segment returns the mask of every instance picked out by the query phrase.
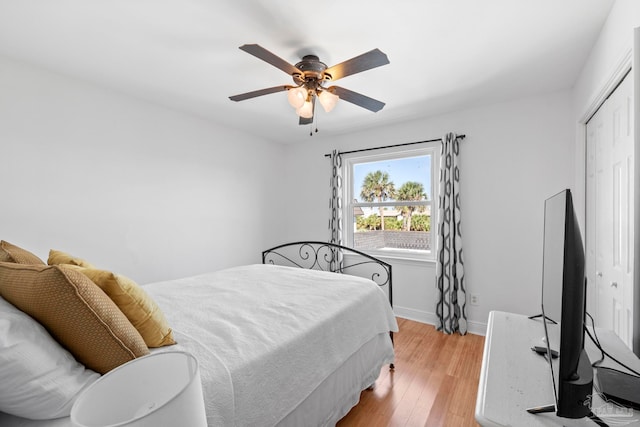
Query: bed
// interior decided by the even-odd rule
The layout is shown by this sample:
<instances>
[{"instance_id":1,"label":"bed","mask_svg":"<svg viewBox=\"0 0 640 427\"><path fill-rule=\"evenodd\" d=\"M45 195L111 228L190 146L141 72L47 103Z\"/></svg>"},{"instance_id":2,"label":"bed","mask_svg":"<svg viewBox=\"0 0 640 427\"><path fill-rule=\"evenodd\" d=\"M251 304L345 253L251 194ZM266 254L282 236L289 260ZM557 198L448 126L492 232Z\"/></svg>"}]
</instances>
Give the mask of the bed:
<instances>
[{"instance_id":1,"label":"bed","mask_svg":"<svg viewBox=\"0 0 640 427\"><path fill-rule=\"evenodd\" d=\"M216 426L332 426L359 401L361 391L373 385L383 366L392 365L394 358L392 333L398 329L392 309L392 273L390 265L353 249L324 242L294 242L263 251L261 264L242 266L181 279L151 283L142 287L163 311L177 344L152 348L150 352L181 350L194 354L199 361L208 425ZM33 420L0 413L0 426L67 427L72 424L68 416L50 420ZM99 376L87 368L80 388L84 388Z\"/></svg>"}]
</instances>

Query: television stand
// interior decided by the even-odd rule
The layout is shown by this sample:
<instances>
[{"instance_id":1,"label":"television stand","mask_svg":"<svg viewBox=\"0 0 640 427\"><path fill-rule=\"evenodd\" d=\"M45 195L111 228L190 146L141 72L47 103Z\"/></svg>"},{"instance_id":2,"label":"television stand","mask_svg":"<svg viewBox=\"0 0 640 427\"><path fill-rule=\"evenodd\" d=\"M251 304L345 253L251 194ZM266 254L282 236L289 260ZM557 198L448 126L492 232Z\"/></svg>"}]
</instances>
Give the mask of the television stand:
<instances>
[{"instance_id":1,"label":"television stand","mask_svg":"<svg viewBox=\"0 0 640 427\"><path fill-rule=\"evenodd\" d=\"M536 319L540 318L540 319L544 318L548 321L553 324L557 324L557 322L541 313L540 314L534 315L527 317L530 319Z\"/></svg>"},{"instance_id":2,"label":"television stand","mask_svg":"<svg viewBox=\"0 0 640 427\"><path fill-rule=\"evenodd\" d=\"M560 418L553 412L530 414L526 409L554 402L554 397L550 373L547 360L531 350L531 347L541 345L541 340L544 335L542 319L530 319L525 315L493 311L489 315L484 351L476 404L476 419L482 427L516 426L520 427L551 426L586 426L595 427L598 423L587 418L575 419ZM622 342L612 331L597 329L598 338L607 352L636 370L640 369L640 361ZM626 426L640 427L640 410L623 411L616 417L617 425L624 421ZM591 410L606 423L606 411L612 412L610 405L596 394L593 398ZM591 360L599 360L600 353L587 337L585 347ZM550 333L559 334L559 325L550 325ZM615 367L610 359L605 359L604 366ZM597 374L593 381L597 382Z\"/></svg>"},{"instance_id":3,"label":"television stand","mask_svg":"<svg viewBox=\"0 0 640 427\"><path fill-rule=\"evenodd\" d=\"M552 405L540 406L526 409L528 410L526 411L532 414L536 414L554 412L556 411L556 407L555 404L550 404Z\"/></svg>"}]
</instances>

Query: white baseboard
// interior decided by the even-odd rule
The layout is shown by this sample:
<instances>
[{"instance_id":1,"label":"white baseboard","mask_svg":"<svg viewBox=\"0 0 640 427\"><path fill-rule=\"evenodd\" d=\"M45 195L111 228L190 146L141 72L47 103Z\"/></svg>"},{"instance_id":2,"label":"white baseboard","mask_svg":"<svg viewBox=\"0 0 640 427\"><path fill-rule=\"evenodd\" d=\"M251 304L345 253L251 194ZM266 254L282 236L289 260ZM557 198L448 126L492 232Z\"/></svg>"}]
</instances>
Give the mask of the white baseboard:
<instances>
[{"instance_id":1,"label":"white baseboard","mask_svg":"<svg viewBox=\"0 0 640 427\"><path fill-rule=\"evenodd\" d=\"M432 313L394 305L393 309L396 316L399 317L414 321L431 325L436 325L437 321L437 317L435 313ZM468 321L467 320L468 332L474 334L484 336L486 332L487 324L482 322Z\"/></svg>"}]
</instances>

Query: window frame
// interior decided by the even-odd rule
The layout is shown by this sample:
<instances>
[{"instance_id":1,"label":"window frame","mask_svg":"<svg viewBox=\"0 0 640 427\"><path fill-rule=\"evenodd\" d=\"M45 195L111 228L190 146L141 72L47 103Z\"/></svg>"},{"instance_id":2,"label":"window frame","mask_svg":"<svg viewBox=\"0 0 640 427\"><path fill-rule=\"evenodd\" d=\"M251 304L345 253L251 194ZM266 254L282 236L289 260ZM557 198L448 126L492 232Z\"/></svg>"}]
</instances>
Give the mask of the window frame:
<instances>
[{"instance_id":1,"label":"window frame","mask_svg":"<svg viewBox=\"0 0 640 427\"><path fill-rule=\"evenodd\" d=\"M410 203L418 205L430 206L431 218L431 225L430 234L432 247L430 251L426 251L406 249L357 249L376 257L425 262L436 262L436 253L438 214L439 184L439 171L441 146L439 141L426 143L418 148L391 148L380 150L374 154L370 152L364 153L353 153L343 156L343 176L344 180L343 193L343 207L344 241L346 246L354 248L354 228L353 213L356 206L364 207L393 206L406 206L407 202L398 201L382 202L362 202L354 203L354 199L360 199L360 193L354 194L354 165L364 163L428 155L431 156L431 189L425 189L430 196L430 200Z\"/></svg>"}]
</instances>

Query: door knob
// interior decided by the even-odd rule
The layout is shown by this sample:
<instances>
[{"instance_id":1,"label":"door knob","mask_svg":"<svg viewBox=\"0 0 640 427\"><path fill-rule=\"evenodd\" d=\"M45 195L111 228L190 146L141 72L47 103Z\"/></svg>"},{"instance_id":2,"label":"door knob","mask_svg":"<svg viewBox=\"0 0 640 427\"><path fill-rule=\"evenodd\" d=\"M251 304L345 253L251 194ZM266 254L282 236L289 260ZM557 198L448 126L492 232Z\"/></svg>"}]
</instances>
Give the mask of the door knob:
<instances>
[{"instance_id":1,"label":"door knob","mask_svg":"<svg viewBox=\"0 0 640 427\"><path fill-rule=\"evenodd\" d=\"M617 288L618 287L618 283L616 282L611 282L611 287Z\"/></svg>"},{"instance_id":2,"label":"door knob","mask_svg":"<svg viewBox=\"0 0 640 427\"><path fill-rule=\"evenodd\" d=\"M600 277L600 279L603 275L603 273L601 272L596 272L597 277Z\"/></svg>"}]
</instances>

